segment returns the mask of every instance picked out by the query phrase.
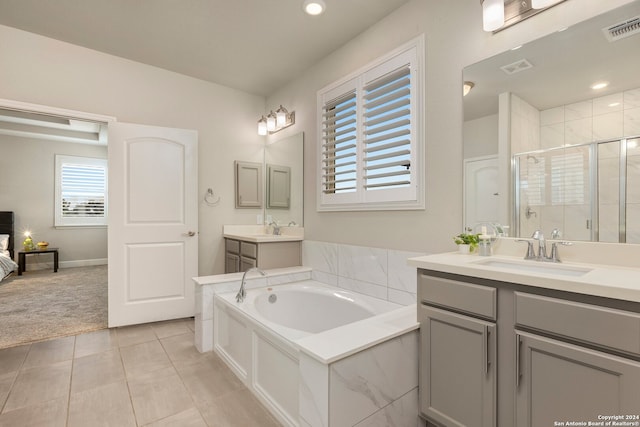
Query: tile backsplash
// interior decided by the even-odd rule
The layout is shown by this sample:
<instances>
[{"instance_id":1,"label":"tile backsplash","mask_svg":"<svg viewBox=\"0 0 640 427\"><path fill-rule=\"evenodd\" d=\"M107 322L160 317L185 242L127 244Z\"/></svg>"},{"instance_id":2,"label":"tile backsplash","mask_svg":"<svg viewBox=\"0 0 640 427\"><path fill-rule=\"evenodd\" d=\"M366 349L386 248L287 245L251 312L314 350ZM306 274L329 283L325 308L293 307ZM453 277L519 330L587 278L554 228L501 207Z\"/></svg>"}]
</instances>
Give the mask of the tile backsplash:
<instances>
[{"instance_id":1,"label":"tile backsplash","mask_svg":"<svg viewBox=\"0 0 640 427\"><path fill-rule=\"evenodd\" d=\"M402 251L306 240L302 243L302 260L303 266L312 268L312 278L321 282L337 286L345 289L403 305L408 305L416 303L417 281L416 269L407 265L407 258L425 255L425 253Z\"/></svg>"}]
</instances>

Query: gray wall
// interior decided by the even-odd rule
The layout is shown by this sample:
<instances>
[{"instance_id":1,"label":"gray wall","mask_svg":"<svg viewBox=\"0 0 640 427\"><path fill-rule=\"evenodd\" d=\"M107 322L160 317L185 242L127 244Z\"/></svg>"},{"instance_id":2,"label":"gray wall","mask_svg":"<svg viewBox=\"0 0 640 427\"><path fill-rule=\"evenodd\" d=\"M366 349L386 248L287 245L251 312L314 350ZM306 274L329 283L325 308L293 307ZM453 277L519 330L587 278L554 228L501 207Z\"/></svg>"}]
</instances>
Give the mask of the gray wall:
<instances>
[{"instance_id":1,"label":"gray wall","mask_svg":"<svg viewBox=\"0 0 640 427\"><path fill-rule=\"evenodd\" d=\"M54 160L56 154L60 154L100 158L107 158L107 148L103 146L59 142L0 135L0 170L2 174L0 181L0 210L11 210L15 212L16 250L20 250L23 238L22 233L27 230L32 231L34 242L48 241L52 247L58 247L61 266L78 266L89 260L106 262L107 254L107 228L72 228L58 229L54 228L54 207L55 199ZM31 257L27 265L34 264Z\"/></svg>"},{"instance_id":2,"label":"gray wall","mask_svg":"<svg viewBox=\"0 0 640 427\"><path fill-rule=\"evenodd\" d=\"M267 99L267 105L283 105L296 110L296 129L291 132L305 131L305 237L314 240L423 252L440 252L454 249L451 238L462 227L462 125L462 69L466 66L541 36L627 3L632 0L571 0L495 35L482 31L481 3L476 0L412 0L321 61L297 79ZM316 92L323 87L354 71L421 33L426 33L426 98L424 114L426 118L426 211L320 213L316 211L317 181L317 155Z\"/></svg>"},{"instance_id":3,"label":"gray wall","mask_svg":"<svg viewBox=\"0 0 640 427\"><path fill-rule=\"evenodd\" d=\"M493 155L498 155L498 115L495 114L473 120L465 121L463 125L463 139L464 143L463 152L464 159Z\"/></svg>"}]
</instances>

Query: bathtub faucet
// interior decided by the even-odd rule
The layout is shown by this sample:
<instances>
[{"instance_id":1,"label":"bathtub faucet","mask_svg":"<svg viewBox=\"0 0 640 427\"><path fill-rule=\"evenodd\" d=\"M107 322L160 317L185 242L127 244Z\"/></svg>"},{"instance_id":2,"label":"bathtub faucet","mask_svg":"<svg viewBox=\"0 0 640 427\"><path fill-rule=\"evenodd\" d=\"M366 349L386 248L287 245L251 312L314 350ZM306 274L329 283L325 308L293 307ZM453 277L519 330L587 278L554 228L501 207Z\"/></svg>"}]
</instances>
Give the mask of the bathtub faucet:
<instances>
[{"instance_id":1,"label":"bathtub faucet","mask_svg":"<svg viewBox=\"0 0 640 427\"><path fill-rule=\"evenodd\" d=\"M256 271L260 273L262 276L266 276L266 273L262 270L261 269L256 267L253 267L245 271L242 277L241 284L240 288L236 296L236 301L239 303L243 302L246 296L245 285L245 280L248 273L252 271Z\"/></svg>"}]
</instances>

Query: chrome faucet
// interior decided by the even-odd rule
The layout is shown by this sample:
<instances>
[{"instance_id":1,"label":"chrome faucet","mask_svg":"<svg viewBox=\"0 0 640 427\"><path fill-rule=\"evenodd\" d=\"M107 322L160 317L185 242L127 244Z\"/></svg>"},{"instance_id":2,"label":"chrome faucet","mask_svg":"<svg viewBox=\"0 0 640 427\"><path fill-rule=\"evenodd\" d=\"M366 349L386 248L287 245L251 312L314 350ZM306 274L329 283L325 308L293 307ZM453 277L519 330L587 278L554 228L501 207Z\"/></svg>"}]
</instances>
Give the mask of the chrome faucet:
<instances>
[{"instance_id":1,"label":"chrome faucet","mask_svg":"<svg viewBox=\"0 0 640 427\"><path fill-rule=\"evenodd\" d=\"M239 303L243 302L246 296L245 285L245 280L248 273L252 271L258 271L262 276L266 276L266 273L262 270L261 269L256 267L253 267L245 271L242 277L241 284L240 288L236 296L236 301Z\"/></svg>"},{"instance_id":2,"label":"chrome faucet","mask_svg":"<svg viewBox=\"0 0 640 427\"><path fill-rule=\"evenodd\" d=\"M546 243L544 235L541 230L536 230L531 237L535 240L538 240L538 251L537 256L536 258L541 261L548 260L546 248Z\"/></svg>"},{"instance_id":3,"label":"chrome faucet","mask_svg":"<svg viewBox=\"0 0 640 427\"><path fill-rule=\"evenodd\" d=\"M536 254L531 240L525 239L516 239L517 242L524 242L528 243L527 252L524 258L526 260L531 260L551 262L561 262L558 253L558 245L569 246L573 244L571 242L563 241L556 241L552 243L551 250L551 254L547 256L545 235L540 230L536 230L531 237L534 240L538 240L538 253ZM552 239L556 239L560 237L560 233L558 229L554 229L552 232Z\"/></svg>"},{"instance_id":4,"label":"chrome faucet","mask_svg":"<svg viewBox=\"0 0 640 427\"><path fill-rule=\"evenodd\" d=\"M277 223L274 221L269 224L269 225L273 227L273 235L279 235L281 234L281 230Z\"/></svg>"}]
</instances>

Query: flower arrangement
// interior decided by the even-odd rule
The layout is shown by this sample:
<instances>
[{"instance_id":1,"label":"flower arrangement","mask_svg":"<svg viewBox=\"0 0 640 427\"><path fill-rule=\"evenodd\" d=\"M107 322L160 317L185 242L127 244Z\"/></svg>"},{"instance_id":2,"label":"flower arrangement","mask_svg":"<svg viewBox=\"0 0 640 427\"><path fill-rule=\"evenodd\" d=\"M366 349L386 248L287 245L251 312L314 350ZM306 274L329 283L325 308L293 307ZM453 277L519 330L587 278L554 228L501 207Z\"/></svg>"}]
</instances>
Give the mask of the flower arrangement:
<instances>
[{"instance_id":1,"label":"flower arrangement","mask_svg":"<svg viewBox=\"0 0 640 427\"><path fill-rule=\"evenodd\" d=\"M474 251L478 245L479 241L479 237L480 233L473 234L471 233L472 229L468 227L464 232L457 235L453 237L454 242L458 245L469 245L470 253Z\"/></svg>"}]
</instances>

